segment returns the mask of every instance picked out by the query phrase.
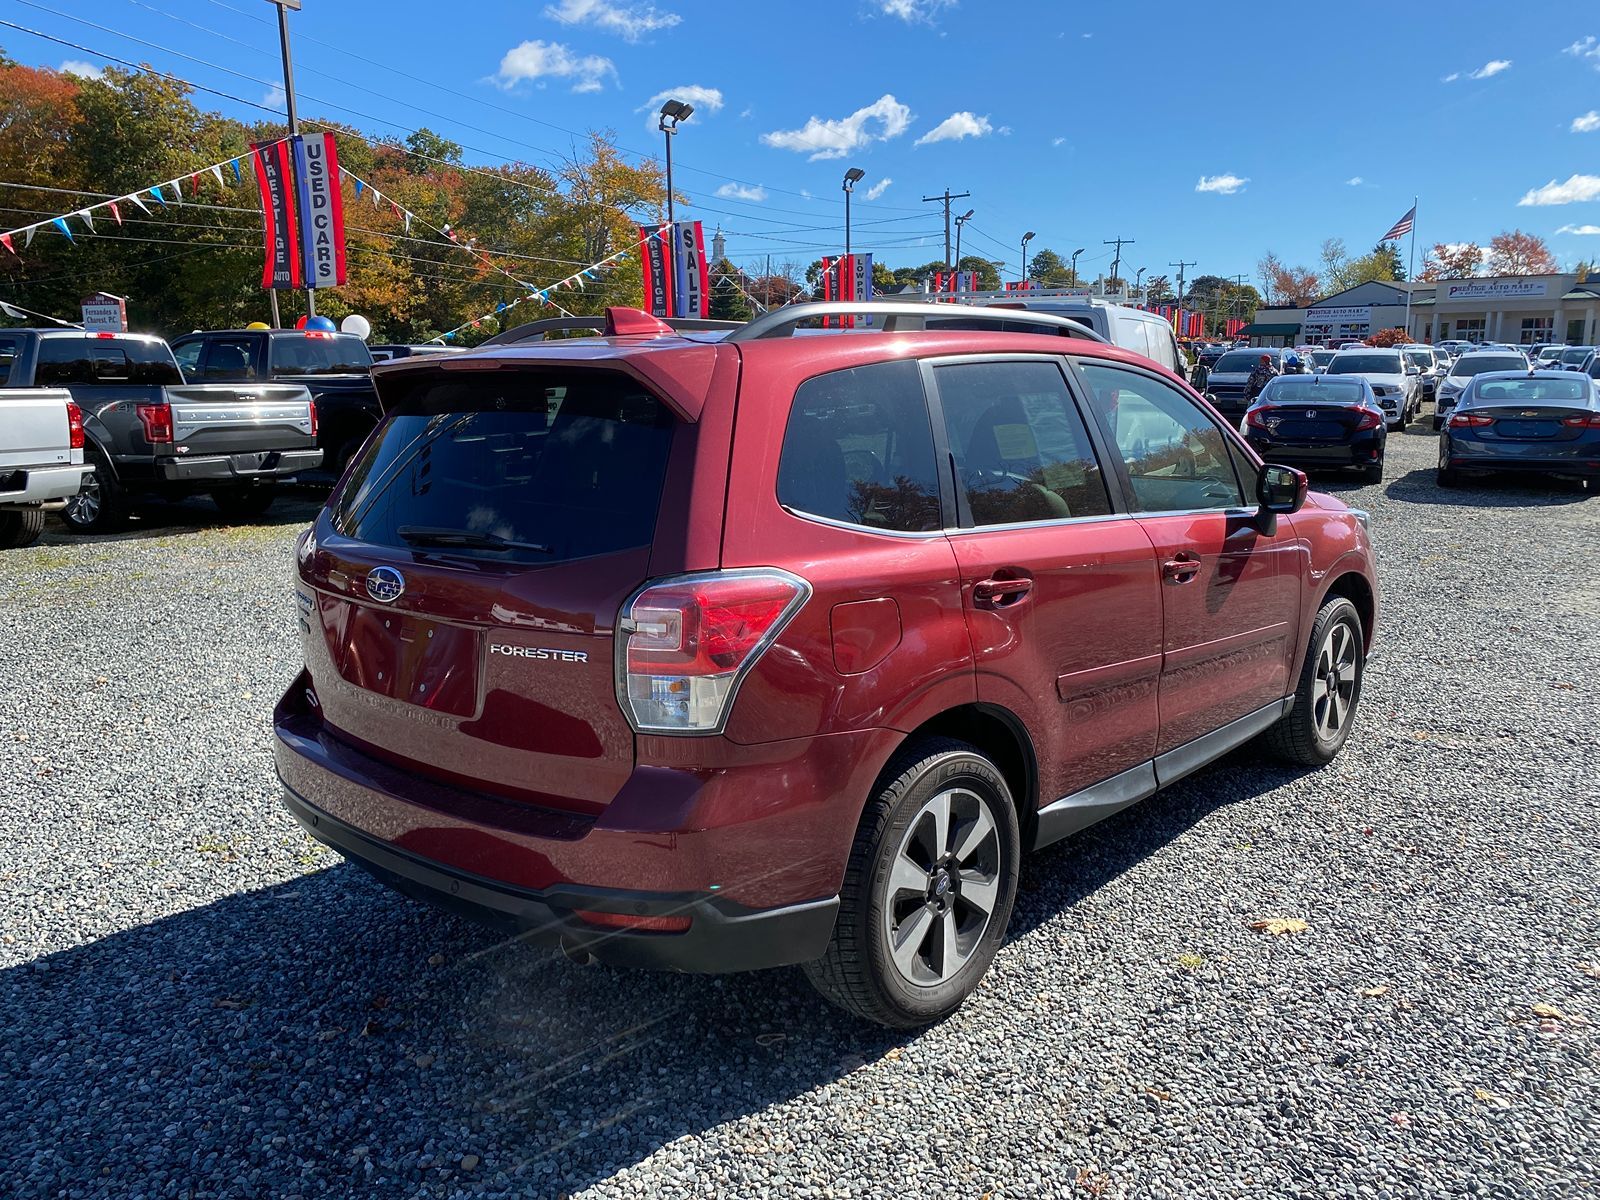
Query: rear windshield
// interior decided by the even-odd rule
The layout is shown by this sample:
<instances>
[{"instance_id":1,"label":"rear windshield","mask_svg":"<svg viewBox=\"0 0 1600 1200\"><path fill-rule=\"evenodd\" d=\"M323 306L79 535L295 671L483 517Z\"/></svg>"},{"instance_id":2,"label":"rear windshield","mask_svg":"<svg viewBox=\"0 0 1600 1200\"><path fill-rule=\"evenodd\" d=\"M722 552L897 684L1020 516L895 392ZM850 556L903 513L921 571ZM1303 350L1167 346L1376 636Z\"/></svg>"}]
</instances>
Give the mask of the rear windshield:
<instances>
[{"instance_id":1,"label":"rear windshield","mask_svg":"<svg viewBox=\"0 0 1600 1200\"><path fill-rule=\"evenodd\" d=\"M1213 373L1224 373L1231 372L1248 373L1256 367L1261 357L1261 351L1257 350L1230 352L1222 355L1213 367Z\"/></svg>"},{"instance_id":2,"label":"rear windshield","mask_svg":"<svg viewBox=\"0 0 1600 1200\"><path fill-rule=\"evenodd\" d=\"M1565 364L1577 364L1582 362L1591 351L1586 347L1575 347L1564 350L1561 355L1561 361Z\"/></svg>"},{"instance_id":3,"label":"rear windshield","mask_svg":"<svg viewBox=\"0 0 1600 1200\"><path fill-rule=\"evenodd\" d=\"M553 563L647 545L652 541L674 422L671 411L627 377L607 371L552 373L496 372L494 378L422 381L367 445L335 503L334 524L342 534L374 544L501 562Z\"/></svg>"},{"instance_id":4,"label":"rear windshield","mask_svg":"<svg viewBox=\"0 0 1600 1200\"><path fill-rule=\"evenodd\" d=\"M1431 352L1425 351L1406 351L1405 355L1408 362L1421 368L1428 369L1433 366L1433 356Z\"/></svg>"},{"instance_id":5,"label":"rear windshield","mask_svg":"<svg viewBox=\"0 0 1600 1200\"><path fill-rule=\"evenodd\" d=\"M1306 403L1331 403L1346 405L1359 403L1365 395L1365 389L1359 382L1329 380L1323 376L1283 376L1271 381L1261 397L1270 402L1295 404Z\"/></svg>"},{"instance_id":6,"label":"rear windshield","mask_svg":"<svg viewBox=\"0 0 1600 1200\"><path fill-rule=\"evenodd\" d=\"M1477 402L1485 404L1516 404L1551 401L1588 401L1593 385L1587 376L1578 373L1569 379L1544 378L1488 379L1475 385Z\"/></svg>"},{"instance_id":7,"label":"rear windshield","mask_svg":"<svg viewBox=\"0 0 1600 1200\"><path fill-rule=\"evenodd\" d=\"M1449 373L1453 377L1469 377L1488 372L1496 372L1526 369L1526 360L1518 355L1468 355L1459 359L1453 364Z\"/></svg>"},{"instance_id":8,"label":"rear windshield","mask_svg":"<svg viewBox=\"0 0 1600 1200\"><path fill-rule=\"evenodd\" d=\"M272 374L314 374L365 373L374 361L365 341L352 335L327 334L277 337L270 338L270 370Z\"/></svg>"},{"instance_id":9,"label":"rear windshield","mask_svg":"<svg viewBox=\"0 0 1600 1200\"><path fill-rule=\"evenodd\" d=\"M40 339L35 378L36 386L102 383L109 384L171 385L184 382L170 348L164 341L135 338L103 338L91 336L49 336Z\"/></svg>"},{"instance_id":10,"label":"rear windshield","mask_svg":"<svg viewBox=\"0 0 1600 1200\"><path fill-rule=\"evenodd\" d=\"M1382 354L1340 353L1329 365L1329 374L1401 374L1402 370L1398 355Z\"/></svg>"},{"instance_id":11,"label":"rear windshield","mask_svg":"<svg viewBox=\"0 0 1600 1200\"><path fill-rule=\"evenodd\" d=\"M1311 356L1314 362L1318 365L1326 365L1331 362L1334 356L1338 352L1334 351L1319 350L1321 351L1314 351Z\"/></svg>"}]
</instances>

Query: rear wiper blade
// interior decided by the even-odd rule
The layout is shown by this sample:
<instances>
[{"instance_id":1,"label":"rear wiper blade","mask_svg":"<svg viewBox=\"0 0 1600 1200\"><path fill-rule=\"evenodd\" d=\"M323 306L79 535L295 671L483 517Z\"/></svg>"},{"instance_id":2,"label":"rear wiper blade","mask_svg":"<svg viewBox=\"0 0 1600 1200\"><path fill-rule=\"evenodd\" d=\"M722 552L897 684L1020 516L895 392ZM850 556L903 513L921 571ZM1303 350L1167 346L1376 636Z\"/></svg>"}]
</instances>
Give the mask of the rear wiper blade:
<instances>
[{"instance_id":1,"label":"rear wiper blade","mask_svg":"<svg viewBox=\"0 0 1600 1200\"><path fill-rule=\"evenodd\" d=\"M504 538L496 534L427 526L405 525L396 530L398 536L409 544L425 546L455 547L494 550L510 550L517 549L549 554L551 550L550 546Z\"/></svg>"}]
</instances>

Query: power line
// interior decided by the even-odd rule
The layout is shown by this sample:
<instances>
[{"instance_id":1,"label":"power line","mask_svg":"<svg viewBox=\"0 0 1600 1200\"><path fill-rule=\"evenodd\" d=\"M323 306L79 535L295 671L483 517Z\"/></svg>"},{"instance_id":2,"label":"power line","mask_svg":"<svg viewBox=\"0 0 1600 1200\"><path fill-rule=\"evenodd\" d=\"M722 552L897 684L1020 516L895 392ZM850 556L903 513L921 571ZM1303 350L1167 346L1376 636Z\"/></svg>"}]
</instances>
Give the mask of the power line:
<instances>
[{"instance_id":1,"label":"power line","mask_svg":"<svg viewBox=\"0 0 1600 1200\"><path fill-rule=\"evenodd\" d=\"M1115 245L1114 258L1111 273L1111 278L1120 280L1121 249L1125 245L1136 244L1134 239L1117 238L1103 241L1104 245Z\"/></svg>"},{"instance_id":2,"label":"power line","mask_svg":"<svg viewBox=\"0 0 1600 1200\"><path fill-rule=\"evenodd\" d=\"M923 198L922 203L942 202L944 227L944 253L945 265L948 270L953 266L951 259L951 202L955 199L968 198L971 193L961 193L953 195L947 187L941 195Z\"/></svg>"}]
</instances>

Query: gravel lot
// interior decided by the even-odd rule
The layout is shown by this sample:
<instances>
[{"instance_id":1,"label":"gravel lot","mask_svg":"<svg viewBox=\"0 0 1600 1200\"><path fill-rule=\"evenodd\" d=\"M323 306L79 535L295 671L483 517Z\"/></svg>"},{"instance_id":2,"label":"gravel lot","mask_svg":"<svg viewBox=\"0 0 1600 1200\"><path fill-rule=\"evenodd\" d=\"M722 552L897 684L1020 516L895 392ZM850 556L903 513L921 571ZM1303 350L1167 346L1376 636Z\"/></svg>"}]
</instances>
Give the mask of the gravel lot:
<instances>
[{"instance_id":1,"label":"gravel lot","mask_svg":"<svg viewBox=\"0 0 1600 1200\"><path fill-rule=\"evenodd\" d=\"M224 528L204 501L171 510L118 539L74 540L55 527L40 546L0 558L0 1163L4 1197L641 1196L1235 1197L1582 1196L1599 1193L1600 829L1595 806L1600 708L1600 496L1577 488L1502 484L1445 494L1432 485L1433 439L1423 424L1391 440L1388 482L1326 485L1371 511L1386 584L1384 622L1355 739L1333 768L1301 775L1243 752L1027 865L1011 937L979 997L943 1026L905 1037L857 1025L814 998L795 970L716 979L580 968L394 896L306 838L278 805L269 749L269 707L298 666L288 582L290 542L314 503L281 503L262 528ZM1306 932L1273 937L1248 926L1274 916L1303 918Z\"/></svg>"}]
</instances>

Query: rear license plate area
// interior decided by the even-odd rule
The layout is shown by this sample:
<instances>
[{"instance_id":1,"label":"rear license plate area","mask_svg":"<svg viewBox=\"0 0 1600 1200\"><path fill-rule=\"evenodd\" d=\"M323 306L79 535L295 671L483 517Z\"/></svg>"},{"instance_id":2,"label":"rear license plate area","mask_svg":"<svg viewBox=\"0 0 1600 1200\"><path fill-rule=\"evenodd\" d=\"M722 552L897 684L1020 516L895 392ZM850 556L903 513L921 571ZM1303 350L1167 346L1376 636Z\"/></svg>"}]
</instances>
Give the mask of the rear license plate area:
<instances>
[{"instance_id":1,"label":"rear license plate area","mask_svg":"<svg viewBox=\"0 0 1600 1200\"><path fill-rule=\"evenodd\" d=\"M402 612L357 605L352 613L340 666L341 676L352 685L383 696L447 714L466 717L476 712L478 664L481 660L481 635L474 630L421 618Z\"/></svg>"}]
</instances>

